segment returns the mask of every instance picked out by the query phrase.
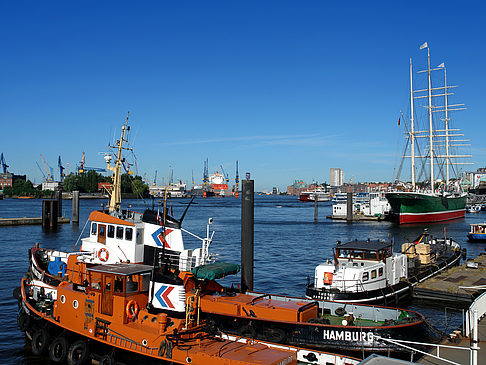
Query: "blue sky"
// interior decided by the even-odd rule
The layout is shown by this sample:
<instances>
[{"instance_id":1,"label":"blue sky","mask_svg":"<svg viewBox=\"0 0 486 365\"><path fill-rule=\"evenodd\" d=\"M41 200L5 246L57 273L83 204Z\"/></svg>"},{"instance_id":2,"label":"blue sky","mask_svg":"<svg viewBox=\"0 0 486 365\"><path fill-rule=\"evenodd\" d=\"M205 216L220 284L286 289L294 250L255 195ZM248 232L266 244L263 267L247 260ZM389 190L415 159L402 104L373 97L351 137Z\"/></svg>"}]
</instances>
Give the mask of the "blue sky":
<instances>
[{"instance_id":1,"label":"blue sky","mask_svg":"<svg viewBox=\"0 0 486 365\"><path fill-rule=\"evenodd\" d=\"M284 188L296 179L329 181L329 168L338 166L345 171L345 181L391 181L400 159L401 129L396 125L401 112L409 109L409 57L413 59L417 69L424 68L427 54L418 47L427 40L433 64L446 63L449 83L460 86L455 92L454 101L466 103L468 109L455 115L453 121L471 140L472 170L486 165L484 103L486 99L484 62L486 55L484 36L485 5L480 2L423 1L343 2L313 1L145 1L139 2L101 1L5 1L0 4L0 30L2 42L0 97L0 147L12 171L39 182L43 178L35 162L42 164L39 153L56 169L58 156L73 169L85 151L87 166L105 167L101 155L130 111L138 173L152 180L157 169L159 184L172 167L175 178L190 182L193 170L196 182L201 182L204 160L208 157L210 173L224 168L234 182L235 161L239 160L241 178L249 170L258 189Z\"/></svg>"}]
</instances>

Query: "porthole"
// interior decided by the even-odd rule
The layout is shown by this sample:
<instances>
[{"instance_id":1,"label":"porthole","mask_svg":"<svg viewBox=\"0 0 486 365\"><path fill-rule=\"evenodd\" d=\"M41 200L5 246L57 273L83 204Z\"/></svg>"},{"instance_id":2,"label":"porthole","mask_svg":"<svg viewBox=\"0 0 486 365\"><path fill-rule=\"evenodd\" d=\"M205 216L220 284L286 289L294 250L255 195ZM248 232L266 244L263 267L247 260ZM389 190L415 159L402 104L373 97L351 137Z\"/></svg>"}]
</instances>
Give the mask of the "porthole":
<instances>
[{"instance_id":1,"label":"porthole","mask_svg":"<svg viewBox=\"0 0 486 365\"><path fill-rule=\"evenodd\" d=\"M151 323L155 323L157 321L157 317L152 317L151 321L153 322Z\"/></svg>"},{"instance_id":2,"label":"porthole","mask_svg":"<svg viewBox=\"0 0 486 365\"><path fill-rule=\"evenodd\" d=\"M64 304L66 300L66 299L64 295L61 295L60 300L61 303Z\"/></svg>"},{"instance_id":3,"label":"porthole","mask_svg":"<svg viewBox=\"0 0 486 365\"><path fill-rule=\"evenodd\" d=\"M142 345L145 346L147 346L147 342L148 343L146 339L143 339L142 341Z\"/></svg>"},{"instance_id":4,"label":"porthole","mask_svg":"<svg viewBox=\"0 0 486 365\"><path fill-rule=\"evenodd\" d=\"M74 300L73 303L73 308L77 309L79 305L78 301L76 300Z\"/></svg>"},{"instance_id":5,"label":"porthole","mask_svg":"<svg viewBox=\"0 0 486 365\"><path fill-rule=\"evenodd\" d=\"M186 363L190 364L192 361L193 360L189 357L186 358Z\"/></svg>"}]
</instances>

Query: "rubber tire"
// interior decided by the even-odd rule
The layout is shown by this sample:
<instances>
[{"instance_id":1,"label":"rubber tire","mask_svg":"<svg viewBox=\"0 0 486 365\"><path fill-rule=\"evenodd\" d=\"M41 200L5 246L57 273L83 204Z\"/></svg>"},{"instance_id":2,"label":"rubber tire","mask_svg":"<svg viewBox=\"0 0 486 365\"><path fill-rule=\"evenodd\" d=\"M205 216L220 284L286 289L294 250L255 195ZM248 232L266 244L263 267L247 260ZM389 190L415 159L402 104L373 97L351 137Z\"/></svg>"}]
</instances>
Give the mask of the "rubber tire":
<instances>
[{"instance_id":1,"label":"rubber tire","mask_svg":"<svg viewBox=\"0 0 486 365\"><path fill-rule=\"evenodd\" d=\"M51 361L57 364L64 363L67 357L69 346L69 344L66 338L62 337L56 337L58 338L54 339L50 346L49 355Z\"/></svg>"},{"instance_id":2,"label":"rubber tire","mask_svg":"<svg viewBox=\"0 0 486 365\"><path fill-rule=\"evenodd\" d=\"M87 342L83 340L80 340L73 343L69 348L67 356L67 361L69 365L82 365L86 363L89 358L89 350Z\"/></svg>"},{"instance_id":3,"label":"rubber tire","mask_svg":"<svg viewBox=\"0 0 486 365\"><path fill-rule=\"evenodd\" d=\"M39 356L40 355L44 354L48 348L49 336L47 331L44 327L35 331L32 336L31 347L33 355Z\"/></svg>"},{"instance_id":4,"label":"rubber tire","mask_svg":"<svg viewBox=\"0 0 486 365\"><path fill-rule=\"evenodd\" d=\"M17 319L17 323L19 328L21 332L23 332L27 331L30 327L31 322L31 318L30 315L29 315L22 310L18 315Z\"/></svg>"},{"instance_id":5,"label":"rubber tire","mask_svg":"<svg viewBox=\"0 0 486 365\"><path fill-rule=\"evenodd\" d=\"M100 358L99 363L99 365L114 365L115 361L113 357L113 356L107 354Z\"/></svg>"}]
</instances>

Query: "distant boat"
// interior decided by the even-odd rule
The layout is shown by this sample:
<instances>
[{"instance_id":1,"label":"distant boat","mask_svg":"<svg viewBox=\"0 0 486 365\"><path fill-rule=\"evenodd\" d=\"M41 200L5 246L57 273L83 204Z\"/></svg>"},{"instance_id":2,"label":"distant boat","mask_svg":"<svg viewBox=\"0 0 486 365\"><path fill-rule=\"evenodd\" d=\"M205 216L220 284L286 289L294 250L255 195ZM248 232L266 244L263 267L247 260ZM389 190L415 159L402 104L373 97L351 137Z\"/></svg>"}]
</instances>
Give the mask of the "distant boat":
<instances>
[{"instance_id":1,"label":"distant boat","mask_svg":"<svg viewBox=\"0 0 486 365\"><path fill-rule=\"evenodd\" d=\"M35 199L35 197L29 196L18 196L18 199Z\"/></svg>"},{"instance_id":2,"label":"distant boat","mask_svg":"<svg viewBox=\"0 0 486 365\"><path fill-rule=\"evenodd\" d=\"M484 223L480 223L470 224L470 230L467 236L469 241L472 242L477 242L486 241L486 222Z\"/></svg>"},{"instance_id":3,"label":"distant boat","mask_svg":"<svg viewBox=\"0 0 486 365\"><path fill-rule=\"evenodd\" d=\"M466 211L469 213L476 213L481 211L481 204L471 204L466 206Z\"/></svg>"},{"instance_id":4,"label":"distant boat","mask_svg":"<svg viewBox=\"0 0 486 365\"><path fill-rule=\"evenodd\" d=\"M325 202L330 201L330 193L320 189L316 189L316 190L305 191L300 194L299 199L301 201L307 202L311 201L313 202L317 200L319 202Z\"/></svg>"},{"instance_id":5,"label":"distant boat","mask_svg":"<svg viewBox=\"0 0 486 365\"><path fill-rule=\"evenodd\" d=\"M453 154L452 147L461 141L453 138L462 135L456 133L459 129L451 129L449 124L450 120L449 112L464 109L463 104L448 104L448 95L453 95L449 91L453 86L447 86L446 69L444 63L434 68L430 67L430 52L426 42L419 49L427 48L428 56L427 70L418 72L427 74L427 87L420 90L413 90L412 63L410 59L410 90L411 110L410 127L406 132L408 139L407 148L403 157L411 158L411 184L402 184L397 190L386 193L386 197L390 203L392 211L391 217L400 224L407 223L415 223L436 222L465 217L466 207L466 194L461 189L458 180L453 180L450 176L450 170L459 164L456 159L471 157L470 155ZM424 130L417 130L414 111L415 99L427 101L426 105L422 105L428 112L427 125ZM431 71L442 71L444 75L444 86L432 86ZM430 170L424 186L420 188L415 175L416 171L423 173L428 169ZM433 170L438 166L439 173L445 175L442 180L437 179L437 170ZM422 169L415 168L416 161L422 162ZM442 97L438 105L432 104L437 97ZM432 115L441 114L437 118Z\"/></svg>"}]
</instances>

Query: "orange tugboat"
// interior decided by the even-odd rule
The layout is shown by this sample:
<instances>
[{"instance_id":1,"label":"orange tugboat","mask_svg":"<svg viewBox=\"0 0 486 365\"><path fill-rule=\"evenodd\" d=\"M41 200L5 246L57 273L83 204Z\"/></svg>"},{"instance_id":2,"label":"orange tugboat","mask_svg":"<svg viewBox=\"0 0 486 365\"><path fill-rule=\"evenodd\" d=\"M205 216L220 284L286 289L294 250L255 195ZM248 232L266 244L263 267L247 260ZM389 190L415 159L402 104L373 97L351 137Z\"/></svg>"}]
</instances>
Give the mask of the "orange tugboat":
<instances>
[{"instance_id":1,"label":"orange tugboat","mask_svg":"<svg viewBox=\"0 0 486 365\"><path fill-rule=\"evenodd\" d=\"M207 320L202 299L206 295L234 296L213 280L238 271L238 265L224 264L209 264L207 249L211 241L209 230L201 248L191 251L185 250L182 244L180 222L163 212L147 211L143 214L120 209L121 195L119 190L123 144L129 129L126 122L122 129L122 138L118 141L115 167L110 166L111 158L104 158L115 175L109 210L92 212L91 217L90 235L82 240L81 251L71 253L42 249L37 246L30 250L30 268L13 295L19 299L18 325L31 340L32 351L35 355L48 354L53 363L83 364L94 358L102 364L113 364L116 359L142 356L146 360L165 361L182 364L295 364L299 361L316 364L358 364L357 359L289 345L283 346L240 336L232 340L226 339L220 331L216 331L214 321ZM294 305L290 310L302 324L315 315L315 308ZM203 273L213 272L212 280L199 278L189 271L198 269ZM278 317L277 312L271 309L274 318Z\"/></svg>"}]
</instances>

